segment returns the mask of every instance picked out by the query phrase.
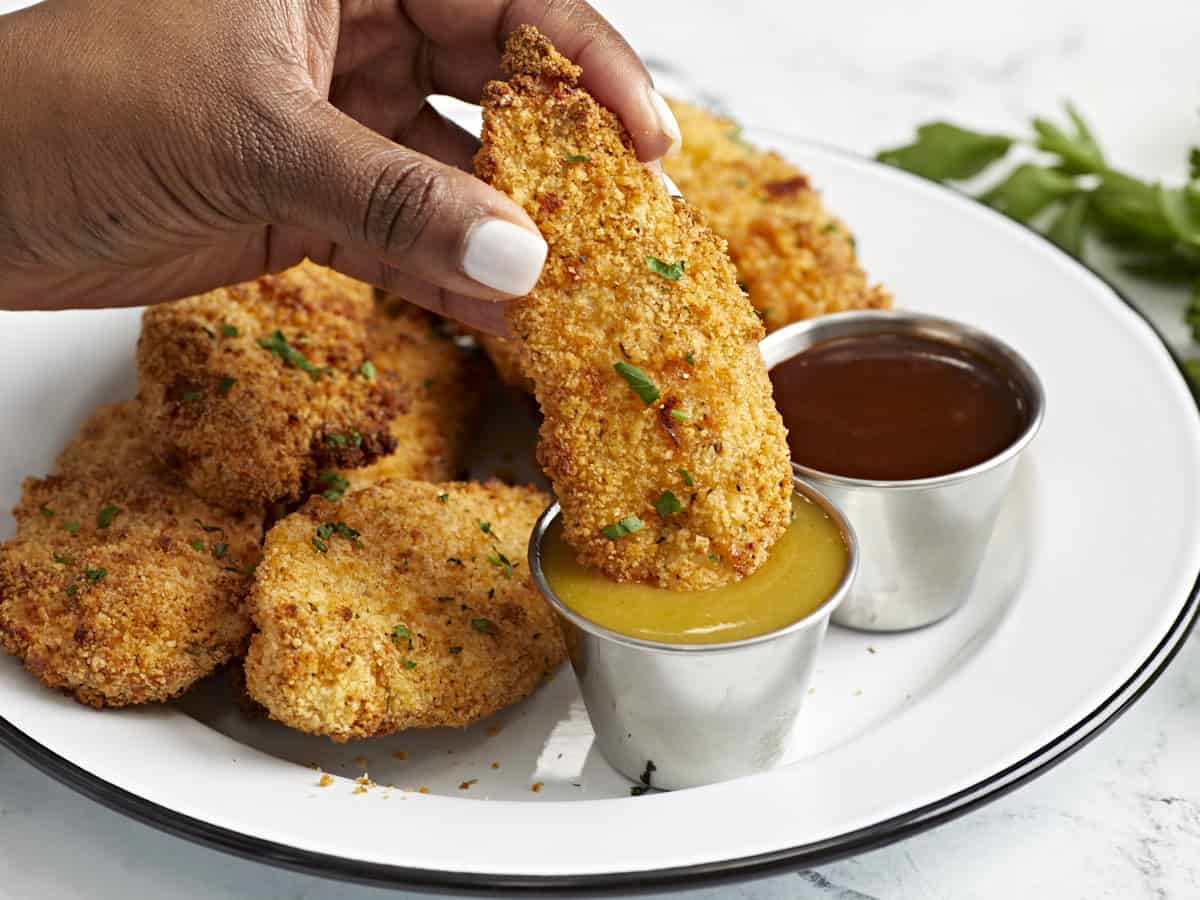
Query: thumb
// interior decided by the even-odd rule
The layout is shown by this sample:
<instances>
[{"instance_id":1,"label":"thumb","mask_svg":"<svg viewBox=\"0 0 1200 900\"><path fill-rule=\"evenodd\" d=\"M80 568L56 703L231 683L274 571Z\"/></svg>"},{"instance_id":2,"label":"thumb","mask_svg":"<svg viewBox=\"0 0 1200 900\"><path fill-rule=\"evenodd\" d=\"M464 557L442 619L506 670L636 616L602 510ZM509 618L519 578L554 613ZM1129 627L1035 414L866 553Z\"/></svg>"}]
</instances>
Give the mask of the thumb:
<instances>
[{"instance_id":1,"label":"thumb","mask_svg":"<svg viewBox=\"0 0 1200 900\"><path fill-rule=\"evenodd\" d=\"M271 205L283 223L299 226L355 251L372 255L384 265L452 292L490 300L525 295L536 285L548 248L532 220L508 197L466 173L385 138L324 102L316 103L294 123L294 146L287 169L278 173L278 184L267 188L273 196Z\"/></svg>"}]
</instances>

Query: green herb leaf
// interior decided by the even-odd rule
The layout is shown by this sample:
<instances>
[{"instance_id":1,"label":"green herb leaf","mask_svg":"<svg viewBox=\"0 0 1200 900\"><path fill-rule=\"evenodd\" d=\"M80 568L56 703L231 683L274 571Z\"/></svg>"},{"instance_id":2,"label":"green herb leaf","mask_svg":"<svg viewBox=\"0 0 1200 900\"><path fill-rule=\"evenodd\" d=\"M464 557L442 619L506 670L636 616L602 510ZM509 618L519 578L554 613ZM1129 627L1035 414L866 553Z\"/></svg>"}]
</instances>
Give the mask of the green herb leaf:
<instances>
[{"instance_id":1,"label":"green herb leaf","mask_svg":"<svg viewBox=\"0 0 1200 900\"><path fill-rule=\"evenodd\" d=\"M60 565L69 566L74 564L74 559L68 555L59 553L58 551L53 551L52 556L53 562Z\"/></svg>"},{"instance_id":2,"label":"green herb leaf","mask_svg":"<svg viewBox=\"0 0 1200 900\"><path fill-rule=\"evenodd\" d=\"M211 525L207 525L198 519L194 519L195 523L206 533L223 532L224 529L220 526Z\"/></svg>"},{"instance_id":3,"label":"green herb leaf","mask_svg":"<svg viewBox=\"0 0 1200 900\"><path fill-rule=\"evenodd\" d=\"M79 589L79 585L76 583L71 583L66 589L66 594L69 596L74 596L78 593Z\"/></svg>"},{"instance_id":4,"label":"green herb leaf","mask_svg":"<svg viewBox=\"0 0 1200 900\"><path fill-rule=\"evenodd\" d=\"M449 653L454 654L462 653L463 647L459 645L454 645L449 648Z\"/></svg>"},{"instance_id":5,"label":"green herb leaf","mask_svg":"<svg viewBox=\"0 0 1200 900\"><path fill-rule=\"evenodd\" d=\"M308 360L304 354L290 345L281 330L276 330L269 337L257 339L259 346L267 350L281 359L285 366L299 369L306 372L314 382L319 380L325 371Z\"/></svg>"},{"instance_id":6,"label":"green herb leaf","mask_svg":"<svg viewBox=\"0 0 1200 900\"><path fill-rule=\"evenodd\" d=\"M221 560L228 554L228 544L221 542L213 545L213 554L216 559Z\"/></svg>"},{"instance_id":7,"label":"green herb leaf","mask_svg":"<svg viewBox=\"0 0 1200 900\"><path fill-rule=\"evenodd\" d=\"M85 578L89 583L94 585L106 577L108 571L100 566L96 568L84 568L84 574Z\"/></svg>"},{"instance_id":8,"label":"green herb leaf","mask_svg":"<svg viewBox=\"0 0 1200 900\"><path fill-rule=\"evenodd\" d=\"M327 543L318 537L314 536L311 540L313 546L318 552L325 553L329 552Z\"/></svg>"},{"instance_id":9,"label":"green herb leaf","mask_svg":"<svg viewBox=\"0 0 1200 900\"><path fill-rule=\"evenodd\" d=\"M79 535L78 534L82 525L78 521L68 520L63 523L65 529L73 536Z\"/></svg>"},{"instance_id":10,"label":"green herb leaf","mask_svg":"<svg viewBox=\"0 0 1200 900\"><path fill-rule=\"evenodd\" d=\"M484 520L477 520L478 526L484 534L491 534L491 523Z\"/></svg>"},{"instance_id":11,"label":"green herb leaf","mask_svg":"<svg viewBox=\"0 0 1200 900\"><path fill-rule=\"evenodd\" d=\"M413 645L411 632L405 624L401 623L396 625L393 629L391 636L392 642L398 644L401 639L407 640L408 649L412 649Z\"/></svg>"},{"instance_id":12,"label":"green herb leaf","mask_svg":"<svg viewBox=\"0 0 1200 900\"><path fill-rule=\"evenodd\" d=\"M1072 105L1067 103L1066 111L1074 127L1074 134L1070 134L1047 120L1039 118L1034 120L1033 127L1037 137L1036 145L1039 149L1058 155L1061 159L1061 168L1066 172L1072 174L1099 173L1106 168L1103 154L1090 129Z\"/></svg>"},{"instance_id":13,"label":"green herb leaf","mask_svg":"<svg viewBox=\"0 0 1200 900\"><path fill-rule=\"evenodd\" d=\"M1190 301L1185 313L1185 321L1192 331L1193 339L1200 342L1200 282L1197 282L1192 291Z\"/></svg>"},{"instance_id":14,"label":"green herb leaf","mask_svg":"<svg viewBox=\"0 0 1200 900\"><path fill-rule=\"evenodd\" d=\"M685 360L689 366L694 366L695 362L693 354L690 350L685 355Z\"/></svg>"},{"instance_id":15,"label":"green herb leaf","mask_svg":"<svg viewBox=\"0 0 1200 900\"><path fill-rule=\"evenodd\" d=\"M365 360L362 365L360 371L365 380L369 381L374 379L376 375L376 368L374 364L371 360Z\"/></svg>"},{"instance_id":16,"label":"green herb leaf","mask_svg":"<svg viewBox=\"0 0 1200 900\"><path fill-rule=\"evenodd\" d=\"M1200 247L1200 198L1193 196L1197 193L1190 184L1180 189L1168 189L1159 184L1155 186L1159 208L1173 231L1177 240L1182 243Z\"/></svg>"},{"instance_id":17,"label":"green herb leaf","mask_svg":"<svg viewBox=\"0 0 1200 900\"><path fill-rule=\"evenodd\" d=\"M225 376L219 379L216 389L217 395L223 397L228 395L232 389L237 383L238 379L229 376Z\"/></svg>"},{"instance_id":18,"label":"green herb leaf","mask_svg":"<svg viewBox=\"0 0 1200 900\"><path fill-rule=\"evenodd\" d=\"M663 517L667 517L678 513L682 510L682 505L676 495L671 490L665 490L655 502L654 506L659 515Z\"/></svg>"},{"instance_id":19,"label":"green herb leaf","mask_svg":"<svg viewBox=\"0 0 1200 900\"><path fill-rule=\"evenodd\" d=\"M693 477L687 469L676 469L677 473L680 474L683 479L686 486L691 487L695 486Z\"/></svg>"},{"instance_id":20,"label":"green herb leaf","mask_svg":"<svg viewBox=\"0 0 1200 900\"><path fill-rule=\"evenodd\" d=\"M50 519L54 518L57 514L51 509L44 504L39 507L39 511L43 517Z\"/></svg>"},{"instance_id":21,"label":"green herb leaf","mask_svg":"<svg viewBox=\"0 0 1200 900\"><path fill-rule=\"evenodd\" d=\"M647 374L639 368L623 361L614 363L614 369L626 382L645 404L650 404L656 401L660 396L659 390Z\"/></svg>"},{"instance_id":22,"label":"green herb leaf","mask_svg":"<svg viewBox=\"0 0 1200 900\"><path fill-rule=\"evenodd\" d=\"M1189 153L1189 178L1192 180L1200 179L1200 147L1192 147Z\"/></svg>"},{"instance_id":23,"label":"green herb leaf","mask_svg":"<svg viewBox=\"0 0 1200 900\"><path fill-rule=\"evenodd\" d=\"M493 547L493 552L487 556L487 560L492 564L503 569L505 577L512 578L514 571L514 564L502 553L497 548Z\"/></svg>"},{"instance_id":24,"label":"green herb leaf","mask_svg":"<svg viewBox=\"0 0 1200 900\"><path fill-rule=\"evenodd\" d=\"M883 151L876 156L878 160L936 181L957 180L970 178L1005 156L1015 141L1007 136L970 131L945 122L933 122L917 128L916 139L912 144Z\"/></svg>"},{"instance_id":25,"label":"green herb leaf","mask_svg":"<svg viewBox=\"0 0 1200 900\"><path fill-rule=\"evenodd\" d=\"M678 281L683 277L685 269L685 260L681 260L674 263L667 263L653 256L647 256L645 259L647 266L652 272L670 281Z\"/></svg>"},{"instance_id":26,"label":"green herb leaf","mask_svg":"<svg viewBox=\"0 0 1200 900\"><path fill-rule=\"evenodd\" d=\"M406 670L410 670L416 667L417 663L405 657L402 657L401 660L402 665Z\"/></svg>"},{"instance_id":27,"label":"green herb leaf","mask_svg":"<svg viewBox=\"0 0 1200 900\"><path fill-rule=\"evenodd\" d=\"M821 229L821 232L825 234L837 233L840 229L836 222L831 221L824 224Z\"/></svg>"},{"instance_id":28,"label":"green herb leaf","mask_svg":"<svg viewBox=\"0 0 1200 900\"><path fill-rule=\"evenodd\" d=\"M494 634L498 631L495 625L490 619L484 618L472 618L471 623L474 630L481 633Z\"/></svg>"},{"instance_id":29,"label":"green herb leaf","mask_svg":"<svg viewBox=\"0 0 1200 900\"><path fill-rule=\"evenodd\" d=\"M437 495L437 500L443 504L447 503L449 497L448 493L441 493Z\"/></svg>"},{"instance_id":30,"label":"green herb leaf","mask_svg":"<svg viewBox=\"0 0 1200 900\"><path fill-rule=\"evenodd\" d=\"M181 396L181 400L185 403L192 403L197 402L202 399L202 391L186 391Z\"/></svg>"},{"instance_id":31,"label":"green herb leaf","mask_svg":"<svg viewBox=\"0 0 1200 900\"><path fill-rule=\"evenodd\" d=\"M1069 253L1078 258L1082 256L1086 219L1091 195L1082 192L1068 200L1049 227L1046 233L1049 238Z\"/></svg>"},{"instance_id":32,"label":"green herb leaf","mask_svg":"<svg viewBox=\"0 0 1200 900\"><path fill-rule=\"evenodd\" d=\"M230 338L239 336L239 329L235 326L227 323L221 325L221 334L225 337Z\"/></svg>"},{"instance_id":33,"label":"green herb leaf","mask_svg":"<svg viewBox=\"0 0 1200 900\"><path fill-rule=\"evenodd\" d=\"M324 498L331 501L335 501L341 498L350 487L349 481L336 471L331 470L323 472L319 477L319 481L327 488L321 493Z\"/></svg>"},{"instance_id":34,"label":"green herb leaf","mask_svg":"<svg viewBox=\"0 0 1200 900\"><path fill-rule=\"evenodd\" d=\"M691 417L691 413L685 410L679 409L670 409L670 416L679 421L688 421Z\"/></svg>"},{"instance_id":35,"label":"green herb leaf","mask_svg":"<svg viewBox=\"0 0 1200 900\"><path fill-rule=\"evenodd\" d=\"M644 522L636 515L629 515L616 522L601 529L601 534L610 540L614 541L641 530L644 526Z\"/></svg>"},{"instance_id":36,"label":"green herb leaf","mask_svg":"<svg viewBox=\"0 0 1200 900\"><path fill-rule=\"evenodd\" d=\"M97 527L100 529L105 529L109 527L122 510L119 506L109 504L102 508L98 514L97 519Z\"/></svg>"},{"instance_id":37,"label":"green herb leaf","mask_svg":"<svg viewBox=\"0 0 1200 900\"><path fill-rule=\"evenodd\" d=\"M1189 376L1191 380L1194 392L1200 393L1200 359L1190 359L1183 362L1185 371Z\"/></svg>"},{"instance_id":38,"label":"green herb leaf","mask_svg":"<svg viewBox=\"0 0 1200 900\"><path fill-rule=\"evenodd\" d=\"M1030 164L1023 164L1015 169L1005 180L982 195L979 199L1018 221L1027 222L1050 205L1060 200L1078 193L1079 189L1074 178L1052 169Z\"/></svg>"},{"instance_id":39,"label":"green herb leaf","mask_svg":"<svg viewBox=\"0 0 1200 900\"><path fill-rule=\"evenodd\" d=\"M194 549L200 552L204 552L206 550L207 546L205 542L201 540L194 540L190 542L190 546Z\"/></svg>"},{"instance_id":40,"label":"green herb leaf","mask_svg":"<svg viewBox=\"0 0 1200 900\"><path fill-rule=\"evenodd\" d=\"M1109 241L1119 246L1137 249L1173 241L1175 236L1174 230L1163 214L1155 186L1115 171L1109 171L1101 176L1100 184L1091 193L1094 220Z\"/></svg>"},{"instance_id":41,"label":"green herb leaf","mask_svg":"<svg viewBox=\"0 0 1200 900\"><path fill-rule=\"evenodd\" d=\"M581 154L577 155L571 155L564 157L564 161L571 163L587 162L590 161L590 156Z\"/></svg>"}]
</instances>

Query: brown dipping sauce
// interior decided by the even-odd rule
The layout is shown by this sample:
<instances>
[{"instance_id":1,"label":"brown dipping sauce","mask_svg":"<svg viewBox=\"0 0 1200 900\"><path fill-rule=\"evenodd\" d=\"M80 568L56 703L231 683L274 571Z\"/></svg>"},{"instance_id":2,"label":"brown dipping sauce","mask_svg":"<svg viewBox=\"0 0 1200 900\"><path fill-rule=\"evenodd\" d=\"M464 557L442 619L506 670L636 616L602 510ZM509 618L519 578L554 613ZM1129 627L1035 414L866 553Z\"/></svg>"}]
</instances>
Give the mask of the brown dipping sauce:
<instances>
[{"instance_id":1,"label":"brown dipping sauce","mask_svg":"<svg viewBox=\"0 0 1200 900\"><path fill-rule=\"evenodd\" d=\"M972 467L997 454L1016 441L1029 422L1029 400L1015 379L995 364L973 352L936 339L897 333L881 333L833 339L819 343L774 367L770 372L776 402L787 428L792 460L806 467L841 476L873 480L910 480L942 475Z\"/></svg>"}]
</instances>

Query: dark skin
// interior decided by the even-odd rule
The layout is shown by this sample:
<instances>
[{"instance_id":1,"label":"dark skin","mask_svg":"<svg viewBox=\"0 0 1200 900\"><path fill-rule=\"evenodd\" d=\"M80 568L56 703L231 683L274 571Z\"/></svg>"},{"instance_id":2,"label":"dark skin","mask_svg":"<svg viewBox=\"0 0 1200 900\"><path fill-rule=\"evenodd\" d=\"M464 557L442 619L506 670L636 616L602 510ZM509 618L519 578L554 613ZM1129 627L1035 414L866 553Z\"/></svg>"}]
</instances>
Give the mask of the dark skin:
<instances>
[{"instance_id":1,"label":"dark skin","mask_svg":"<svg viewBox=\"0 0 1200 900\"><path fill-rule=\"evenodd\" d=\"M588 4L571 0L204 0L53 0L0 19L0 83L28 87L5 92L0 107L0 308L19 309L139 305L172 299L290 267L306 256L469 324L502 333L504 291L468 275L462 264L473 226L491 218L537 233L519 205L467 174L477 141L427 104L429 94L448 94L474 103L488 80L498 77L502 41L520 24L533 23L584 69L586 86L624 120L644 161L656 160L671 146L673 122L663 122L645 68L623 39Z\"/></svg>"}]
</instances>

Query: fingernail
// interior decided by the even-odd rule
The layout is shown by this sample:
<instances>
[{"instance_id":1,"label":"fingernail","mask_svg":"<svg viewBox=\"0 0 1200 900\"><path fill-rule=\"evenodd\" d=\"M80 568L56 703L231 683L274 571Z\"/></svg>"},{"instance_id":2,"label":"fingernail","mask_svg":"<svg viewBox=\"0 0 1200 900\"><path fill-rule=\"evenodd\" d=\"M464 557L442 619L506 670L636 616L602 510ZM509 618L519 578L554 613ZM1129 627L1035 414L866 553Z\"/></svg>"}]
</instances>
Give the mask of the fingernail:
<instances>
[{"instance_id":1,"label":"fingernail","mask_svg":"<svg viewBox=\"0 0 1200 900\"><path fill-rule=\"evenodd\" d=\"M651 87L648 91L649 102L662 131L672 141L666 153L676 152L682 146L682 135L677 120L663 96Z\"/></svg>"},{"instance_id":2,"label":"fingernail","mask_svg":"<svg viewBox=\"0 0 1200 900\"><path fill-rule=\"evenodd\" d=\"M474 225L468 234L462 264L465 274L480 284L513 296L523 296L529 293L537 283L547 252L547 245L540 236L522 227L498 218L488 218Z\"/></svg>"},{"instance_id":3,"label":"fingernail","mask_svg":"<svg viewBox=\"0 0 1200 900\"><path fill-rule=\"evenodd\" d=\"M666 173L663 168L661 160L653 160L643 164L645 168L657 177L663 183L667 190L669 195L683 199L682 194L679 188L670 177Z\"/></svg>"}]
</instances>

